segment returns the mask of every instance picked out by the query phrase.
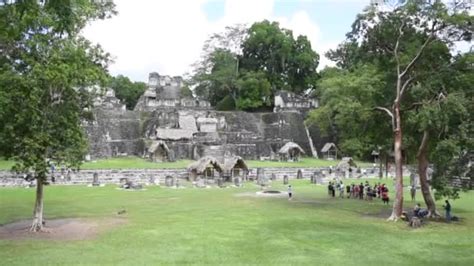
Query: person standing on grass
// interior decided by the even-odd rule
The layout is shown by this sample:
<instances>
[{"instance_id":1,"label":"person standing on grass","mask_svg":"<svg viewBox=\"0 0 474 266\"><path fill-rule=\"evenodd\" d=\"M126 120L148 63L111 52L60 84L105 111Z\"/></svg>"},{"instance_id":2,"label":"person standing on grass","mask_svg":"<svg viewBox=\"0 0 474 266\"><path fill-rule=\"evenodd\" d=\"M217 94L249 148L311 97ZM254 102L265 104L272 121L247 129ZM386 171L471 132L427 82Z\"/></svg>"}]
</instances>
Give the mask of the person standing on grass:
<instances>
[{"instance_id":1,"label":"person standing on grass","mask_svg":"<svg viewBox=\"0 0 474 266\"><path fill-rule=\"evenodd\" d=\"M344 197L344 185L342 179L339 184L339 197L342 198Z\"/></svg>"},{"instance_id":2,"label":"person standing on grass","mask_svg":"<svg viewBox=\"0 0 474 266\"><path fill-rule=\"evenodd\" d=\"M411 187L410 192L412 202L413 201L415 201L416 193L416 187L414 183Z\"/></svg>"},{"instance_id":3,"label":"person standing on grass","mask_svg":"<svg viewBox=\"0 0 474 266\"><path fill-rule=\"evenodd\" d=\"M359 199L362 200L364 196L364 187L363 183L360 183L359 188Z\"/></svg>"},{"instance_id":4,"label":"person standing on grass","mask_svg":"<svg viewBox=\"0 0 474 266\"><path fill-rule=\"evenodd\" d=\"M377 197L380 198L381 196L382 188L382 186L379 181L377 188Z\"/></svg>"},{"instance_id":5,"label":"person standing on grass","mask_svg":"<svg viewBox=\"0 0 474 266\"><path fill-rule=\"evenodd\" d=\"M381 192L382 196L382 200L384 204L389 204L388 188L387 188L384 183L382 186Z\"/></svg>"},{"instance_id":6,"label":"person standing on grass","mask_svg":"<svg viewBox=\"0 0 474 266\"><path fill-rule=\"evenodd\" d=\"M449 224L451 220L451 206L448 200L445 200L446 205L443 206L446 212L446 220Z\"/></svg>"},{"instance_id":7,"label":"person standing on grass","mask_svg":"<svg viewBox=\"0 0 474 266\"><path fill-rule=\"evenodd\" d=\"M352 189L351 191L351 187L352 186L348 185L347 184L346 189L347 198L350 198L351 197Z\"/></svg>"},{"instance_id":8,"label":"person standing on grass","mask_svg":"<svg viewBox=\"0 0 474 266\"><path fill-rule=\"evenodd\" d=\"M288 187L288 193L289 199L287 200L292 200L292 187L290 184Z\"/></svg>"}]
</instances>

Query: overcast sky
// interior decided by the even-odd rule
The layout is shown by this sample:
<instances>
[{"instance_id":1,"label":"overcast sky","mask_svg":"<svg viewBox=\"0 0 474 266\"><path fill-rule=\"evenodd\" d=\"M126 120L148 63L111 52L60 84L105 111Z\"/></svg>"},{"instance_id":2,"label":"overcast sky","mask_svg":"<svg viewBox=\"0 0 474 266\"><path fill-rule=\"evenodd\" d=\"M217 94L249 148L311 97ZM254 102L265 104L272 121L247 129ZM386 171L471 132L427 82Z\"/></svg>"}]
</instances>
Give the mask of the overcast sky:
<instances>
[{"instance_id":1,"label":"overcast sky","mask_svg":"<svg viewBox=\"0 0 474 266\"><path fill-rule=\"evenodd\" d=\"M319 69L332 63L322 55L329 49L336 47L344 38L356 16L363 8L369 4L371 0L115 0L118 14L111 19L91 23L84 31L84 35L93 42L102 44L105 50L113 55L115 62L110 67L110 71L113 75L122 74L127 76L136 81L146 81L149 73L155 71L163 75L182 75L191 71L191 65L199 59L204 41L208 38L210 34L223 31L225 26L233 25L237 23L245 23L249 24L266 19L280 22L283 27L293 30L295 36L302 34L308 36L312 44L313 49L319 53L321 57Z\"/></svg>"}]
</instances>

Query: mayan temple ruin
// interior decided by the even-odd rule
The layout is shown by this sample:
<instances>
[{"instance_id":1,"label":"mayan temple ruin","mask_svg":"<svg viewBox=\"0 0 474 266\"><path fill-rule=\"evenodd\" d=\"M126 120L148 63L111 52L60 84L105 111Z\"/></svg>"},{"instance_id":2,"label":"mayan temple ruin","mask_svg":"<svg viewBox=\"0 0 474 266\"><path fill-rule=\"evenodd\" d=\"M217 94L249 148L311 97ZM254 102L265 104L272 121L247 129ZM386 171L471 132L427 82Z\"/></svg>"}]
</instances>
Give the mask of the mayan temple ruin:
<instances>
[{"instance_id":1,"label":"mayan temple ruin","mask_svg":"<svg viewBox=\"0 0 474 266\"><path fill-rule=\"evenodd\" d=\"M92 159L99 158L132 155L149 158L154 161L172 161L180 159L198 159L207 155L220 157L224 156L235 155L248 159L274 158L279 149L291 141L301 146L307 156L317 156L317 151L321 149L325 142L320 136L317 128L306 128L304 121L307 111L318 106L317 100L301 97L288 92L278 92L275 97L275 107L273 112L253 113L238 111L215 111L208 102L195 98L182 96L183 79L179 77L162 76L154 72L149 74L148 87L137 103L133 111L127 110L118 101L111 90L98 100L94 111L95 121L85 124L90 144L90 152L88 157Z\"/></svg>"}]
</instances>

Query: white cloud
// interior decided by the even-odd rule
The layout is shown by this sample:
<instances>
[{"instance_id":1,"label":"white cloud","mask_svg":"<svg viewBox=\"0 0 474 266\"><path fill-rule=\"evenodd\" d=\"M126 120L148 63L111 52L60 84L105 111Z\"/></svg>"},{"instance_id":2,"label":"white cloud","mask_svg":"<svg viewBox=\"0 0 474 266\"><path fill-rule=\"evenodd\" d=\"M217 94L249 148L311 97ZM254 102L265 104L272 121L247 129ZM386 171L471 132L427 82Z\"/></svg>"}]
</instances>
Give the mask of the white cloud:
<instances>
[{"instance_id":1,"label":"white cloud","mask_svg":"<svg viewBox=\"0 0 474 266\"><path fill-rule=\"evenodd\" d=\"M318 25L311 18L307 12L303 10L294 13L288 17L278 17L273 16L274 0L229 0L225 2L224 15L218 21L210 21L204 12L202 6L207 0L190 1L176 0L155 1L149 0L116 0L118 15L108 20L94 22L84 30L84 34L88 39L100 44L115 57L115 63L109 67L112 74L123 74L128 76L132 79L146 81L149 72L155 71L165 75L181 75L191 70L190 65L198 60L200 55L203 44L210 34L222 31L225 26L241 23L251 23L265 19L280 21L282 26L293 30L296 35L302 34L307 35L316 51L322 56L325 49L332 47L333 43L323 43ZM322 57L320 65L327 64L327 60Z\"/></svg>"}]
</instances>

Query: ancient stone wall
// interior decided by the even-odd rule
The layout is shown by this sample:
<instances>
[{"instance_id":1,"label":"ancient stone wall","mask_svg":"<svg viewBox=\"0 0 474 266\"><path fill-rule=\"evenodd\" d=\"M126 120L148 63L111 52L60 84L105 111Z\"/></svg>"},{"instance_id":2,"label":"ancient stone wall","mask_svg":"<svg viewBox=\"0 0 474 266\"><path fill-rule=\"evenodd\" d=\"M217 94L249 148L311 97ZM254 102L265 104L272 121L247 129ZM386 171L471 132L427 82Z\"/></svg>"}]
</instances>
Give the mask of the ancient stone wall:
<instances>
[{"instance_id":1,"label":"ancient stone wall","mask_svg":"<svg viewBox=\"0 0 474 266\"><path fill-rule=\"evenodd\" d=\"M89 147L91 158L99 158L124 155L137 155L143 152L144 148L141 129L140 115L136 112L123 110L97 109L94 112L94 121L90 122L84 122L84 128L88 136L89 143Z\"/></svg>"},{"instance_id":2,"label":"ancient stone wall","mask_svg":"<svg viewBox=\"0 0 474 266\"><path fill-rule=\"evenodd\" d=\"M186 169L118 169L114 170L82 170L70 173L70 181L66 177L56 176L56 184L84 185L92 184L94 173L98 173L99 182L103 184L119 184L122 178L126 178L137 183L145 184L153 181L157 184L163 185L166 176L170 176L182 179L188 179L188 173ZM310 179L310 177L316 173L321 173L331 180L332 176L328 174L330 168L324 167L317 168L263 168L263 176L269 181L273 176L278 180L283 180L284 176L288 176L289 179L297 179L298 170L301 170L301 177L305 179ZM19 178L13 173L9 171L0 171L0 187L21 186L26 186L31 183L26 181L22 178ZM370 168L361 170L369 173L369 177L377 178L378 168ZM257 168L250 168L248 175L249 179L257 180Z\"/></svg>"},{"instance_id":3,"label":"ancient stone wall","mask_svg":"<svg viewBox=\"0 0 474 266\"><path fill-rule=\"evenodd\" d=\"M239 155L246 159L258 159L262 157L267 157L276 152L287 142L292 141L300 145L308 156L312 155L309 139L304 124L303 114L296 112L260 113L203 111L195 111L172 108L149 112L126 111L99 109L95 112L96 121L84 125L89 136L91 158L118 156L123 154L144 156L148 140L156 139L164 141L173 152L176 159L197 159L206 155L219 156L223 154ZM220 151L215 153L216 148ZM216 147L211 149L211 145Z\"/></svg>"},{"instance_id":4,"label":"ancient stone wall","mask_svg":"<svg viewBox=\"0 0 474 266\"><path fill-rule=\"evenodd\" d=\"M183 159L196 159L208 155L214 156L235 155L241 156L246 159L257 159L273 155L288 142L296 142L304 151L306 156L315 156L317 151L326 142L321 138L318 130L307 130L304 124L305 112L311 108L316 107L316 101L286 92L280 92L275 99L275 105L281 107L278 111L271 113L251 113L238 111L226 112L212 110L207 102L198 99L181 97L180 92L184 85L182 78L178 77L161 76L154 72L149 75L148 88L140 98L134 111L126 111L120 108L109 108L114 106L100 106L94 111L96 120L91 123L86 123L85 127L89 137L91 158L107 157L125 155L150 156L148 149L153 141L162 141L172 154L167 154L164 158ZM316 132L317 138L312 134Z\"/></svg>"}]
</instances>

